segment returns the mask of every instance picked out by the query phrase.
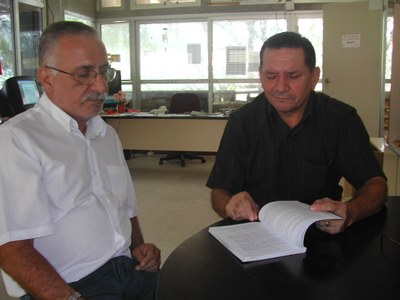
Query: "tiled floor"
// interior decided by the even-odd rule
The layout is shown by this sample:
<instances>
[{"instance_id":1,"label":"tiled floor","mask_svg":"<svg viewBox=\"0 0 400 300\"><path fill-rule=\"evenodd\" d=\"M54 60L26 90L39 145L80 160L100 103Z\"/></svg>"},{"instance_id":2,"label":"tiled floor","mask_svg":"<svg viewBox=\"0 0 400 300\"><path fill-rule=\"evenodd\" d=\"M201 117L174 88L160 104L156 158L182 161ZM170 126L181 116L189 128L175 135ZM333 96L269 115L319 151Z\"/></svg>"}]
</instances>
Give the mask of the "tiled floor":
<instances>
[{"instance_id":1,"label":"tiled floor","mask_svg":"<svg viewBox=\"0 0 400 300\"><path fill-rule=\"evenodd\" d=\"M153 242L162 250L162 263L176 247L187 238L206 226L220 219L213 211L210 204L210 191L205 185L215 157L206 157L206 164L201 164L198 160L188 161L183 169L177 161L164 162L162 166L158 165L159 156L149 156L139 155L128 161L137 195L139 212L139 219L146 242ZM16 299L7 296L0 279L0 300L7 300Z\"/></svg>"},{"instance_id":2,"label":"tiled floor","mask_svg":"<svg viewBox=\"0 0 400 300\"><path fill-rule=\"evenodd\" d=\"M206 226L220 219L212 210L210 202L210 191L205 185L215 157L206 157L206 163L202 164L196 160L186 162L186 167L181 167L178 161L165 162L162 166L158 165L158 157L142 156L128 161L137 193L139 212L139 218L144 236L146 241L153 242L157 244L161 250L163 263L171 251L175 248L184 240Z\"/></svg>"}]
</instances>

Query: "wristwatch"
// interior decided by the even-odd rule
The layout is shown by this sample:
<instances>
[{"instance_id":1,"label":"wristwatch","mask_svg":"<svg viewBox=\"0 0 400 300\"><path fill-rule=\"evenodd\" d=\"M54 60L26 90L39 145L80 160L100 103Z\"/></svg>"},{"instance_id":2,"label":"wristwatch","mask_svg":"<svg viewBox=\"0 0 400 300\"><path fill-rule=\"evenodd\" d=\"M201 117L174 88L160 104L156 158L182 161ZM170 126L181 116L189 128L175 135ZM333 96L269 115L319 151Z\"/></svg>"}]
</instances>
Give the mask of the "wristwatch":
<instances>
[{"instance_id":1,"label":"wristwatch","mask_svg":"<svg viewBox=\"0 0 400 300\"><path fill-rule=\"evenodd\" d=\"M75 291L69 296L68 300L77 300L83 296L79 293L80 292Z\"/></svg>"}]
</instances>

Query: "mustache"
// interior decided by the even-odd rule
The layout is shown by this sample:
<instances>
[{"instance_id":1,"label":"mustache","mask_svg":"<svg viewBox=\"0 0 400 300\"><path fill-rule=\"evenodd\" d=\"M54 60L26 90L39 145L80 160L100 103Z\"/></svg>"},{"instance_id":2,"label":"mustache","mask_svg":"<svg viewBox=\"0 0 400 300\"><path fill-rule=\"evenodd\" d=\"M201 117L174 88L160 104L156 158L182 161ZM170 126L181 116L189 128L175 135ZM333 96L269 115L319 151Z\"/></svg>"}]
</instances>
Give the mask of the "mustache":
<instances>
[{"instance_id":1,"label":"mustache","mask_svg":"<svg viewBox=\"0 0 400 300\"><path fill-rule=\"evenodd\" d=\"M91 93L82 98L81 103L84 103L88 101L105 101L107 94L108 93Z\"/></svg>"}]
</instances>

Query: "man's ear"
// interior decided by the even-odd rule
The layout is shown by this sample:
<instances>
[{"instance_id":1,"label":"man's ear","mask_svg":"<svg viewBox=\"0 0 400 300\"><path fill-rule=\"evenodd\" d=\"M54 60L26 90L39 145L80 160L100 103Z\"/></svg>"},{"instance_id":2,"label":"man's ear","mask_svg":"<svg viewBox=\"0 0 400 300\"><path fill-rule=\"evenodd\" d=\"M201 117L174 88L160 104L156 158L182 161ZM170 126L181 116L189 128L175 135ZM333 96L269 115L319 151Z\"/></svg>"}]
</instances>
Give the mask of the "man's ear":
<instances>
[{"instance_id":1,"label":"man's ear","mask_svg":"<svg viewBox=\"0 0 400 300\"><path fill-rule=\"evenodd\" d=\"M47 94L48 92L52 90L52 81L53 77L50 70L44 67L39 67L38 72L38 78L41 83L43 87Z\"/></svg>"},{"instance_id":2,"label":"man's ear","mask_svg":"<svg viewBox=\"0 0 400 300\"><path fill-rule=\"evenodd\" d=\"M313 90L317 84L319 80L320 74L320 69L319 67L315 67L312 71L312 76L313 86Z\"/></svg>"}]
</instances>

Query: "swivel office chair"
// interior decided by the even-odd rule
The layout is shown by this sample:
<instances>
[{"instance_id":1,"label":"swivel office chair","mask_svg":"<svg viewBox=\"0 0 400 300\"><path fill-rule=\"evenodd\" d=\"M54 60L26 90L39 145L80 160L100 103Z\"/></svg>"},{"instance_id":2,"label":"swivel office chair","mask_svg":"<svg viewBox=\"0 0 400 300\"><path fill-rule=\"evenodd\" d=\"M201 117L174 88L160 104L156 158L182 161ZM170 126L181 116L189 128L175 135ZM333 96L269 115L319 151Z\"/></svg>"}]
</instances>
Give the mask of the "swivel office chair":
<instances>
[{"instance_id":1,"label":"swivel office chair","mask_svg":"<svg viewBox=\"0 0 400 300\"><path fill-rule=\"evenodd\" d=\"M172 96L169 109L169 113L178 114L189 113L193 111L200 111L200 99L198 95L191 93L177 93ZM182 167L185 167L185 159L194 160L192 159L197 159L201 161L201 163L205 163L207 161L203 157L183 152L177 152L179 153L170 154L165 157L160 158L159 165L163 165L163 162L175 159L179 159Z\"/></svg>"}]
</instances>

